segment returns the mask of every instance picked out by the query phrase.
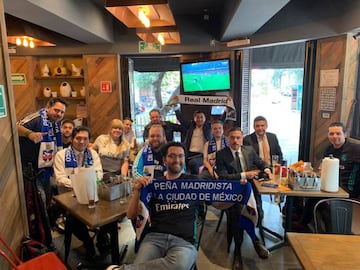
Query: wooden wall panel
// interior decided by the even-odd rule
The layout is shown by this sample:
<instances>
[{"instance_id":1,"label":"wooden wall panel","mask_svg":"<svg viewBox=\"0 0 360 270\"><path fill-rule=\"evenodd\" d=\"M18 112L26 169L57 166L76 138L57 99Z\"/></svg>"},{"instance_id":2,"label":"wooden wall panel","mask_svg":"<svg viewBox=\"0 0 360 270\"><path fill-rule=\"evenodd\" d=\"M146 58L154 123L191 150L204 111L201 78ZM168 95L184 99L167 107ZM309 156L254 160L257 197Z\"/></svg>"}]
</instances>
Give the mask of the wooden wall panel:
<instances>
[{"instance_id":1,"label":"wooden wall panel","mask_svg":"<svg viewBox=\"0 0 360 270\"><path fill-rule=\"evenodd\" d=\"M84 57L84 67L85 83L87 86L88 91L87 96L88 118L88 124L92 132L92 141L98 136L108 132L108 127L111 120L115 118L121 118L122 114L119 79L119 57L115 55L88 55ZM111 93L102 93L100 88L102 81L111 81L112 91Z\"/></svg>"},{"instance_id":2,"label":"wooden wall panel","mask_svg":"<svg viewBox=\"0 0 360 270\"><path fill-rule=\"evenodd\" d=\"M32 84L33 82L32 61L32 57L11 57L10 61L11 63L11 73L21 73L25 74L27 82L26 85L12 85L15 102L16 114L17 120L21 119L26 115L36 110L35 101L35 90Z\"/></svg>"},{"instance_id":3,"label":"wooden wall panel","mask_svg":"<svg viewBox=\"0 0 360 270\"><path fill-rule=\"evenodd\" d=\"M25 203L23 185L21 174L20 161L19 156L20 154L16 129L16 116L14 96L11 90L10 75L11 71L10 66L10 61L7 49L8 49L6 38L6 31L3 5L3 1L0 1L0 30L1 34L0 47L0 84L4 90L4 99L6 103L7 113L5 117L0 118L0 183L0 234L10 245L14 250L19 251L21 240L27 233ZM1 258L0 263L0 269L11 269L5 261ZM24 101L29 102L26 98Z\"/></svg>"},{"instance_id":4,"label":"wooden wall panel","mask_svg":"<svg viewBox=\"0 0 360 270\"><path fill-rule=\"evenodd\" d=\"M349 116L352 101L354 97L358 64L357 42L353 39L351 35L344 35L342 36L325 39L318 41L314 95L313 115L312 134L310 161L313 162L315 169L320 163L324 150L329 144L327 137L327 133L329 124L336 121L340 121L346 124ZM336 100L335 111L331 113L330 118L322 118L319 104L320 88L320 70L339 69L339 84L336 88Z\"/></svg>"}]
</instances>

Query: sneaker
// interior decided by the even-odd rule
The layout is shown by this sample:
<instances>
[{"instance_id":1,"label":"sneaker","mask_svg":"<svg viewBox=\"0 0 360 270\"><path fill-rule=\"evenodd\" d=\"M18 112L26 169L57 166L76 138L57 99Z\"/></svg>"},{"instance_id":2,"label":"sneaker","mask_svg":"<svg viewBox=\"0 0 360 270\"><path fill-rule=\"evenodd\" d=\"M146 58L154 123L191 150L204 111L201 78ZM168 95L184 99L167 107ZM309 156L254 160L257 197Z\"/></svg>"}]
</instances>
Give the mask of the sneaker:
<instances>
[{"instance_id":1,"label":"sneaker","mask_svg":"<svg viewBox=\"0 0 360 270\"><path fill-rule=\"evenodd\" d=\"M257 240L253 242L254 247L259 257L263 259L267 259L270 255L270 253L268 249L262 244L260 240Z\"/></svg>"},{"instance_id":2,"label":"sneaker","mask_svg":"<svg viewBox=\"0 0 360 270\"><path fill-rule=\"evenodd\" d=\"M58 218L55 223L55 227L54 227L59 233L64 234L65 232L65 217L62 216Z\"/></svg>"}]
</instances>

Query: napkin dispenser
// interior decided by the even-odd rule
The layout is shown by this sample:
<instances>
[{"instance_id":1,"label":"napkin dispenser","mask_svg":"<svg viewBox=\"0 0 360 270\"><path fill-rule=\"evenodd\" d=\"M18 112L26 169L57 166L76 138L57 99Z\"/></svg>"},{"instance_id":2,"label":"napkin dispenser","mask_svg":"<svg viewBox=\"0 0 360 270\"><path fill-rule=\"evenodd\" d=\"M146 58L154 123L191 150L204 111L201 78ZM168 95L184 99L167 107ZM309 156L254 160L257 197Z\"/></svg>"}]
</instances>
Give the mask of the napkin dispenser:
<instances>
[{"instance_id":1,"label":"napkin dispenser","mask_svg":"<svg viewBox=\"0 0 360 270\"><path fill-rule=\"evenodd\" d=\"M103 182L98 185L98 194L101 199L109 201L115 200L121 197L120 186L122 184L118 183L105 183Z\"/></svg>"},{"instance_id":2,"label":"napkin dispenser","mask_svg":"<svg viewBox=\"0 0 360 270\"><path fill-rule=\"evenodd\" d=\"M318 191L320 190L321 182L320 178L314 173L312 175L302 174L304 173L299 173L291 169L290 170L288 178L288 184L291 189L299 191Z\"/></svg>"},{"instance_id":3,"label":"napkin dispenser","mask_svg":"<svg viewBox=\"0 0 360 270\"><path fill-rule=\"evenodd\" d=\"M101 182L98 186L98 193L99 197L105 200L110 201L118 199L126 196L128 191L127 190L126 185L128 184L128 180L123 177L119 175L116 175L105 182Z\"/></svg>"}]
</instances>

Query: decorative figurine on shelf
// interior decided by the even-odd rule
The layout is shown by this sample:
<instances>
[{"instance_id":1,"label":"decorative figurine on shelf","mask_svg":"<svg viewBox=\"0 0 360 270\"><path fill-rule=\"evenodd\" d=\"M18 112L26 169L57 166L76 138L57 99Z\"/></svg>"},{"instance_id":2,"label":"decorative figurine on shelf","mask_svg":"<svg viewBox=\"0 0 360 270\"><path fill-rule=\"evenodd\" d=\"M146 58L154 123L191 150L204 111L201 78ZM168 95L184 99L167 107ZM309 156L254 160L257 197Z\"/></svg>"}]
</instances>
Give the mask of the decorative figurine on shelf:
<instances>
[{"instance_id":1,"label":"decorative figurine on shelf","mask_svg":"<svg viewBox=\"0 0 360 270\"><path fill-rule=\"evenodd\" d=\"M82 69L76 66L74 65L76 64L71 64L72 70L72 75L75 76L81 76Z\"/></svg>"},{"instance_id":2,"label":"decorative figurine on shelf","mask_svg":"<svg viewBox=\"0 0 360 270\"><path fill-rule=\"evenodd\" d=\"M49 72L50 72L49 68L47 64L45 64L41 70L41 76L44 77L49 77Z\"/></svg>"},{"instance_id":3,"label":"decorative figurine on shelf","mask_svg":"<svg viewBox=\"0 0 360 270\"><path fill-rule=\"evenodd\" d=\"M70 97L71 95L72 89L69 83L64 81L64 82L61 83L60 88L60 95L63 97Z\"/></svg>"},{"instance_id":4,"label":"decorative figurine on shelf","mask_svg":"<svg viewBox=\"0 0 360 270\"><path fill-rule=\"evenodd\" d=\"M43 93L44 97L50 97L51 95L52 90L51 89L50 87L44 87L43 89Z\"/></svg>"},{"instance_id":5,"label":"decorative figurine on shelf","mask_svg":"<svg viewBox=\"0 0 360 270\"><path fill-rule=\"evenodd\" d=\"M81 90L80 88L80 93L81 97L85 97L86 93L85 86L82 86Z\"/></svg>"},{"instance_id":6,"label":"decorative figurine on shelf","mask_svg":"<svg viewBox=\"0 0 360 270\"><path fill-rule=\"evenodd\" d=\"M52 73L56 76L66 76L67 74L67 70L65 66L64 65L63 59L61 58L59 58L58 62L58 66L54 68L54 73Z\"/></svg>"}]
</instances>

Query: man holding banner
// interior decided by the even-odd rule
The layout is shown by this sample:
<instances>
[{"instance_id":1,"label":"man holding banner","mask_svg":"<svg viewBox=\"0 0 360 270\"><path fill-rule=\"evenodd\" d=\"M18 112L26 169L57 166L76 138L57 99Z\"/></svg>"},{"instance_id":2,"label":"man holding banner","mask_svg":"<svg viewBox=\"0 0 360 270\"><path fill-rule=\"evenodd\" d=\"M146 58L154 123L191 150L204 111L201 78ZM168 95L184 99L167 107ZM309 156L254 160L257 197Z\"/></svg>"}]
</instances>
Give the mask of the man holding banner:
<instances>
[{"instance_id":1,"label":"man holding banner","mask_svg":"<svg viewBox=\"0 0 360 270\"><path fill-rule=\"evenodd\" d=\"M106 269L137 269L141 270L154 269L166 270L171 269L187 270L192 268L196 260L197 255L196 240L198 209L201 201L234 203L241 205L249 205L249 202L254 200L250 183L242 183L238 180L213 180L213 181L198 179L194 176L183 174L185 159L185 147L179 142L170 142L162 148L163 161L167 168L167 173L165 177L154 179L150 176L144 176L134 181L134 193L129 203L127 214L128 218L137 220L136 239L139 240L144 235L140 248L133 264L118 266L110 266ZM150 225L147 230L143 231L145 221L149 221ZM250 215L256 218L256 213L250 213Z\"/></svg>"},{"instance_id":2,"label":"man holding banner","mask_svg":"<svg viewBox=\"0 0 360 270\"><path fill-rule=\"evenodd\" d=\"M219 179L232 179L240 180L240 184L249 184L247 179L251 180L262 170L269 175L270 180L272 177L271 170L265 162L259 157L251 146L243 146L243 134L240 127L234 127L229 130L228 142L229 140L229 146L217 152L216 159L217 172L219 176ZM234 238L235 243L234 258L232 269L242 269L241 246L243 239L243 230L245 229L251 238L255 249L260 258L268 258L269 252L263 244L258 238L255 233L255 226L258 220L250 219L247 217L243 216L243 207L239 204L235 204L228 208L227 211L228 221L230 225L231 231L229 232ZM251 210L256 211L256 202Z\"/></svg>"},{"instance_id":3,"label":"man holding banner","mask_svg":"<svg viewBox=\"0 0 360 270\"><path fill-rule=\"evenodd\" d=\"M176 201L167 201L159 197L153 190L153 178L150 176L144 176L135 180L134 187L134 193L130 201L127 213L128 218L133 220L137 218L139 206L143 203L147 204L151 218L151 224L141 244L133 265L122 265L119 269L157 269L159 270L178 269L189 270L194 264L197 257L197 250L194 245L194 241L196 233L197 210L199 206L199 201L195 200L194 201L188 200L182 202ZM196 176L184 175L183 173L185 162L185 148L181 143L175 142L170 142L163 147L163 161L167 168L165 179L172 182L178 179L196 179Z\"/></svg>"}]
</instances>

